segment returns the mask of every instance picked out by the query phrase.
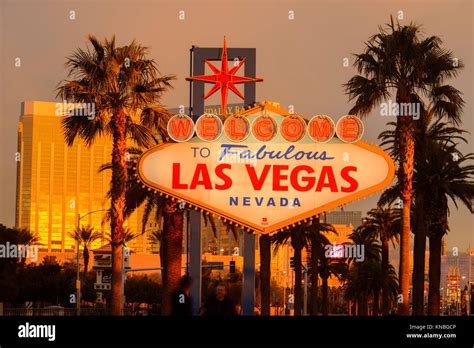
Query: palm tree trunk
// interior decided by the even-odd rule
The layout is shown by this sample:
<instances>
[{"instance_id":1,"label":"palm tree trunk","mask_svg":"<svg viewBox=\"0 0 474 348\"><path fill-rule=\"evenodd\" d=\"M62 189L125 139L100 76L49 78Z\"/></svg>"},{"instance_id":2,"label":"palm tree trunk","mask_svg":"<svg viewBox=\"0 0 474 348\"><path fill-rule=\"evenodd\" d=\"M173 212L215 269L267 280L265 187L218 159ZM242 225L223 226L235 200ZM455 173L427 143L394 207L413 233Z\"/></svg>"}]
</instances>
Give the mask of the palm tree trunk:
<instances>
[{"instance_id":1,"label":"palm tree trunk","mask_svg":"<svg viewBox=\"0 0 474 348\"><path fill-rule=\"evenodd\" d=\"M323 316L327 316L329 313L329 301L328 282L328 278L327 276L323 276L322 279L322 312Z\"/></svg>"},{"instance_id":2,"label":"palm tree trunk","mask_svg":"<svg viewBox=\"0 0 474 348\"><path fill-rule=\"evenodd\" d=\"M438 316L440 313L440 285L441 263L442 235L441 233L434 233L429 239L429 283L428 306L428 314Z\"/></svg>"},{"instance_id":3,"label":"palm tree trunk","mask_svg":"<svg viewBox=\"0 0 474 348\"><path fill-rule=\"evenodd\" d=\"M389 298L388 280L389 260L389 241L387 238L383 238L382 243L382 255L381 259L382 273L382 285L383 283L382 292L382 311L383 315L389 315L389 305L390 307Z\"/></svg>"},{"instance_id":4,"label":"palm tree trunk","mask_svg":"<svg viewBox=\"0 0 474 348\"><path fill-rule=\"evenodd\" d=\"M310 294L311 298L311 315L317 315L318 313L318 258L317 245L316 236L311 236L311 280L310 278L311 284Z\"/></svg>"},{"instance_id":5,"label":"palm tree trunk","mask_svg":"<svg viewBox=\"0 0 474 348\"><path fill-rule=\"evenodd\" d=\"M84 266L83 276L85 280L85 278L88 270L89 256L89 251L87 246L84 246L83 252Z\"/></svg>"},{"instance_id":6,"label":"palm tree trunk","mask_svg":"<svg viewBox=\"0 0 474 348\"><path fill-rule=\"evenodd\" d=\"M398 172L398 179L401 184L401 195L403 204L402 211L402 228L400 242L400 258L399 277L400 289L403 300L399 303L398 314L403 315L409 315L409 291L410 269L410 237L411 229L410 222L410 217L412 190L412 182L414 167L414 155L415 147L413 135L413 120L411 116L405 116L403 117L398 117L397 124L397 129L399 136L399 149L401 157L401 161ZM397 102L404 102L403 97L401 100L397 95Z\"/></svg>"},{"instance_id":7,"label":"palm tree trunk","mask_svg":"<svg viewBox=\"0 0 474 348\"><path fill-rule=\"evenodd\" d=\"M112 277L111 292L112 314L116 316L122 315L122 257L123 229L125 205L125 197L127 177L126 154L126 143L125 128L126 118L124 110L120 110L113 115L113 138L112 161L112 176L111 199L111 224L112 246Z\"/></svg>"},{"instance_id":8,"label":"palm tree trunk","mask_svg":"<svg viewBox=\"0 0 474 348\"><path fill-rule=\"evenodd\" d=\"M271 239L269 235L260 235L260 280L261 302L261 315L268 316L270 315L270 289L271 267Z\"/></svg>"},{"instance_id":9,"label":"palm tree trunk","mask_svg":"<svg viewBox=\"0 0 474 348\"><path fill-rule=\"evenodd\" d=\"M358 300L357 311L358 316L367 316L368 314L368 300L367 295L364 295Z\"/></svg>"},{"instance_id":10,"label":"palm tree trunk","mask_svg":"<svg viewBox=\"0 0 474 348\"><path fill-rule=\"evenodd\" d=\"M163 292L162 315L172 315L172 293L179 288L181 276L182 246L183 246L183 227L184 215L183 211L179 210L177 203L170 203L172 202L166 204L164 217L167 222L163 231L163 237L162 241L163 245L163 266L166 271L164 274L163 283Z\"/></svg>"},{"instance_id":11,"label":"palm tree trunk","mask_svg":"<svg viewBox=\"0 0 474 348\"><path fill-rule=\"evenodd\" d=\"M380 303L380 291L378 290L374 290L373 299L373 316L377 316L379 315Z\"/></svg>"},{"instance_id":12,"label":"palm tree trunk","mask_svg":"<svg viewBox=\"0 0 474 348\"><path fill-rule=\"evenodd\" d=\"M299 317L302 313L302 284L301 286L302 278L302 258L301 253L302 249L298 247L294 249L295 282L294 287L295 294L294 295L294 315Z\"/></svg>"},{"instance_id":13,"label":"palm tree trunk","mask_svg":"<svg viewBox=\"0 0 474 348\"><path fill-rule=\"evenodd\" d=\"M424 315L424 293L425 271L426 234L426 228L427 224L424 203L425 198L423 192L417 192L423 190L418 190L416 193L416 225L413 256L414 260L413 269L413 277L412 281L413 291L413 315Z\"/></svg>"}]
</instances>

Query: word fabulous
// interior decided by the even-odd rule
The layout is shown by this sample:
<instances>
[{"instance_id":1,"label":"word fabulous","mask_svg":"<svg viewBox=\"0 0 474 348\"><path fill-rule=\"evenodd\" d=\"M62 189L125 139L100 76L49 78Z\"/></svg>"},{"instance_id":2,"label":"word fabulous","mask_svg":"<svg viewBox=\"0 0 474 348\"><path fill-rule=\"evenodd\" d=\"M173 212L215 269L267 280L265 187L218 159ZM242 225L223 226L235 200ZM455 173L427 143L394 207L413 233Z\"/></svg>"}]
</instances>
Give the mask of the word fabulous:
<instances>
[{"instance_id":1,"label":"word fabulous","mask_svg":"<svg viewBox=\"0 0 474 348\"><path fill-rule=\"evenodd\" d=\"M201 141L212 142L217 140L224 134L231 142L242 142L252 134L255 139L262 142L269 142L279 134L288 142L298 142L307 134L311 140L317 143L325 143L332 139L336 133L339 139L346 143L354 143L362 138L364 127L362 122L358 117L351 115L346 115L340 118L336 125L328 115L316 115L308 121L297 115L288 115L278 124L274 117L265 115L257 116L251 123L245 116L231 115L223 122L219 116L212 114L203 114L195 122L187 115L175 115L168 120L167 130L170 137L177 142L185 142L191 139L195 134Z\"/></svg>"}]
</instances>

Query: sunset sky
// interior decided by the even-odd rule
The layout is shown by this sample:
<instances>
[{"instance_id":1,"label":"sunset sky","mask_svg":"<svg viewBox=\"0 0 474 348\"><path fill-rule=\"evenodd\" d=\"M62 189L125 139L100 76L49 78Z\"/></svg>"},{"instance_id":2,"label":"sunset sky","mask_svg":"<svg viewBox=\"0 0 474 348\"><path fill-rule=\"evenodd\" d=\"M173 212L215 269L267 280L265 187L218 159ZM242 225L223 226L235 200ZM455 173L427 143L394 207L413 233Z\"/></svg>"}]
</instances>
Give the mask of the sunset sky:
<instances>
[{"instance_id":1,"label":"sunset sky","mask_svg":"<svg viewBox=\"0 0 474 348\"><path fill-rule=\"evenodd\" d=\"M257 85L257 100L268 100L280 102L283 108L294 105L295 111L304 115L327 114L336 120L352 108L341 85L356 73L351 54L362 52L365 41L393 16L398 17L403 10L402 24L413 22L421 24L426 35L437 35L442 38L444 47L454 52L454 56L464 61L466 67L452 84L463 92L466 103L464 110L462 127L472 133L467 136L469 144L460 147L464 153L474 152L473 81L474 50L473 45L473 2L469 0L429 1L357 1L353 0L307 1L139 1L124 0L102 1L18 1L0 0L0 45L2 66L0 80L0 135L2 143L0 161L0 222L9 226L14 225L16 176L17 129L21 102L28 100L54 101L58 83L66 77L65 58L78 47L85 47L87 35L92 34L101 39L115 35L119 46L129 44L133 39L150 48L150 57L156 60L161 73L177 75L173 90L164 95L163 103L169 107L188 104L188 84L185 80L189 73L189 50L192 45L203 47L221 47L225 34L229 47L255 47L257 51L257 76L265 79ZM448 246L465 250L470 242L474 246L474 218L464 206L457 210L452 205ZM386 123L396 118L382 117L376 109L365 121L366 129L364 137L367 141L374 142ZM347 206L347 210L366 210L375 206L376 197L363 202ZM220 94L216 93L207 103L218 104ZM21 59L21 67L14 67L17 56ZM344 58L349 58L350 67L343 67ZM294 20L289 20L289 11L294 11ZM229 103L239 102L236 97L231 97ZM75 20L70 19L71 11L75 11Z\"/></svg>"}]
</instances>

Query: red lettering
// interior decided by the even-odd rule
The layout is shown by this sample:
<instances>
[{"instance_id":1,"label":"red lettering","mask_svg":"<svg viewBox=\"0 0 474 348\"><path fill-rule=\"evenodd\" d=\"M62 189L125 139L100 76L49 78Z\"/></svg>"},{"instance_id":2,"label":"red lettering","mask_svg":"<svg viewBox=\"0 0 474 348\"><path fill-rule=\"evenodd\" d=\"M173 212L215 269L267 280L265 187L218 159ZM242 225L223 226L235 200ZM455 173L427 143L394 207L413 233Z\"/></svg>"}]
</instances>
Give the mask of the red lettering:
<instances>
[{"instance_id":1,"label":"red lettering","mask_svg":"<svg viewBox=\"0 0 474 348\"><path fill-rule=\"evenodd\" d=\"M284 185L280 185L282 180L287 180L289 175L285 175L280 172L283 170L288 170L288 165L274 165L273 168L273 183L272 188L273 186L273 191L288 191L288 186Z\"/></svg>"},{"instance_id":2,"label":"red lettering","mask_svg":"<svg viewBox=\"0 0 474 348\"><path fill-rule=\"evenodd\" d=\"M345 139L356 138L358 135L358 124L356 120L347 118L342 121L342 135Z\"/></svg>"},{"instance_id":3,"label":"red lettering","mask_svg":"<svg viewBox=\"0 0 474 348\"><path fill-rule=\"evenodd\" d=\"M232 138L239 139L243 138L246 136L246 132L239 132L237 128L236 119L232 119L228 122L230 122L230 134ZM242 123L245 121L239 121Z\"/></svg>"},{"instance_id":4,"label":"red lettering","mask_svg":"<svg viewBox=\"0 0 474 348\"><path fill-rule=\"evenodd\" d=\"M194 189L199 185L203 185L205 190L206 189L212 189L212 186L209 173L206 164L196 164L196 169L194 174L190 185L190 189Z\"/></svg>"},{"instance_id":5,"label":"red lettering","mask_svg":"<svg viewBox=\"0 0 474 348\"><path fill-rule=\"evenodd\" d=\"M250 180L254 189L257 190L261 190L261 189L266 178L267 177L271 167L270 165L266 165L265 164L259 179L256 173L255 167L252 166L246 163L245 167L249 175Z\"/></svg>"},{"instance_id":6,"label":"red lettering","mask_svg":"<svg viewBox=\"0 0 474 348\"><path fill-rule=\"evenodd\" d=\"M223 183L221 184L217 184L215 185L215 189L220 190L224 190L229 189L232 185L232 181L230 177L224 173L224 169L230 169L232 165L228 164L220 164L216 167L215 172L217 177L223 181Z\"/></svg>"},{"instance_id":7,"label":"red lettering","mask_svg":"<svg viewBox=\"0 0 474 348\"><path fill-rule=\"evenodd\" d=\"M180 163L173 163L172 168L172 188L175 189L187 189L189 185L180 183Z\"/></svg>"},{"instance_id":8,"label":"red lettering","mask_svg":"<svg viewBox=\"0 0 474 348\"><path fill-rule=\"evenodd\" d=\"M311 136L315 138L328 138L331 133L331 124L329 120L325 119L315 119L310 125L309 129L308 129Z\"/></svg>"},{"instance_id":9,"label":"red lettering","mask_svg":"<svg viewBox=\"0 0 474 348\"><path fill-rule=\"evenodd\" d=\"M344 179L348 184L349 182L349 187L341 187L341 191L344 192L354 192L358 187L358 182L354 178L350 176L349 172L357 172L357 167L353 166L347 166L342 169L341 174L342 179Z\"/></svg>"},{"instance_id":10,"label":"red lettering","mask_svg":"<svg viewBox=\"0 0 474 348\"><path fill-rule=\"evenodd\" d=\"M217 133L217 121L213 118L205 118L201 120L202 124L202 129L201 133L202 137L207 138L212 138L216 137Z\"/></svg>"},{"instance_id":11,"label":"red lettering","mask_svg":"<svg viewBox=\"0 0 474 348\"><path fill-rule=\"evenodd\" d=\"M303 185L299 185L301 184L298 182L298 174L303 171L304 171L309 174L310 174L314 173L314 169L312 167L305 165L301 165L296 167L292 170L290 177L290 180L292 187L296 189L298 191L309 191L315 184L315 177L311 177L303 176L300 180L307 184Z\"/></svg>"},{"instance_id":12,"label":"red lettering","mask_svg":"<svg viewBox=\"0 0 474 348\"><path fill-rule=\"evenodd\" d=\"M321 172L316 188L316 192L320 192L323 188L327 187L329 188L331 192L338 192L338 188L337 187L335 178L332 167L330 166L323 166L321 170Z\"/></svg>"},{"instance_id":13,"label":"red lettering","mask_svg":"<svg viewBox=\"0 0 474 348\"><path fill-rule=\"evenodd\" d=\"M187 138L191 130L190 127L192 126L192 122L190 120L183 118L178 118L180 119L176 119L170 120L170 124L172 133L175 138Z\"/></svg>"}]
</instances>

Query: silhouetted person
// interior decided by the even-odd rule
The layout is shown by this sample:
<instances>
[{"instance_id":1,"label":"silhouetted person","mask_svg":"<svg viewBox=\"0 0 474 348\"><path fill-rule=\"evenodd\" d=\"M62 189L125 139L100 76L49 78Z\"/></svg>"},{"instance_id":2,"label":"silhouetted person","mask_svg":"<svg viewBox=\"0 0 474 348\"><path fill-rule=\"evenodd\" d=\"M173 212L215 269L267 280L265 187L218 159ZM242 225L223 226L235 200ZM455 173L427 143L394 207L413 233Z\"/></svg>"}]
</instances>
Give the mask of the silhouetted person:
<instances>
[{"instance_id":1,"label":"silhouetted person","mask_svg":"<svg viewBox=\"0 0 474 348\"><path fill-rule=\"evenodd\" d=\"M181 278L181 283L179 288L173 293L172 300L172 315L177 317L181 317L192 316L192 300L190 294L190 289L192 284L192 280L187 274Z\"/></svg>"},{"instance_id":2,"label":"silhouetted person","mask_svg":"<svg viewBox=\"0 0 474 348\"><path fill-rule=\"evenodd\" d=\"M218 317L227 317L234 316L238 315L235 304L233 302L226 294L226 287L224 283L220 283L216 286L215 295L210 297L206 302L203 307L201 311L201 315L205 316Z\"/></svg>"}]
</instances>

